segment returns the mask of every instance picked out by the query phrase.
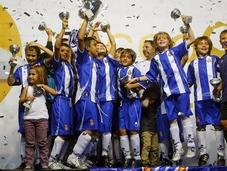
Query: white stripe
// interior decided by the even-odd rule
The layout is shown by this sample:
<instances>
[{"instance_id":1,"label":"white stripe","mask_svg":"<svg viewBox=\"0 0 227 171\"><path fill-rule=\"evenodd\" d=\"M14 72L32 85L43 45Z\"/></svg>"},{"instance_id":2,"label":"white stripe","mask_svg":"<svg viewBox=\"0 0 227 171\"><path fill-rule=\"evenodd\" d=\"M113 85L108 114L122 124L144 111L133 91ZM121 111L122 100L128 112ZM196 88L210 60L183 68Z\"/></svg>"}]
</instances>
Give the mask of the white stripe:
<instances>
[{"instance_id":1,"label":"white stripe","mask_svg":"<svg viewBox=\"0 0 227 171\"><path fill-rule=\"evenodd\" d=\"M97 75L96 76L97 70L96 65L94 61L93 62L92 69L91 73L92 72L91 87L90 93L91 97L91 101L95 103L96 103L96 99L95 101L96 97L95 99L96 93L96 89Z\"/></svg>"},{"instance_id":2,"label":"white stripe","mask_svg":"<svg viewBox=\"0 0 227 171\"><path fill-rule=\"evenodd\" d=\"M105 59L104 57L103 61L105 66L105 70L106 82L106 100L108 101L112 100L110 88L111 87L110 76L110 69L109 64L106 57Z\"/></svg>"},{"instance_id":3,"label":"white stripe","mask_svg":"<svg viewBox=\"0 0 227 171\"><path fill-rule=\"evenodd\" d=\"M180 93L185 93L185 89L184 86L180 73L179 68L177 66L173 56L169 51L167 51L167 55L169 60L169 62L173 71L175 80L176 80L177 86L179 90Z\"/></svg>"},{"instance_id":4,"label":"white stripe","mask_svg":"<svg viewBox=\"0 0 227 171\"><path fill-rule=\"evenodd\" d=\"M25 87L28 85L28 66L26 65L21 67L22 81L22 86Z\"/></svg>"},{"instance_id":5,"label":"white stripe","mask_svg":"<svg viewBox=\"0 0 227 171\"><path fill-rule=\"evenodd\" d=\"M166 107L164 102L162 102L160 108L160 114L167 114Z\"/></svg>"},{"instance_id":6,"label":"white stripe","mask_svg":"<svg viewBox=\"0 0 227 171\"><path fill-rule=\"evenodd\" d=\"M64 62L63 64L65 76L64 79L64 88L65 96L68 97L69 93L70 79L70 73L68 72L70 72L68 68Z\"/></svg>"},{"instance_id":7,"label":"white stripe","mask_svg":"<svg viewBox=\"0 0 227 171\"><path fill-rule=\"evenodd\" d=\"M208 83L210 95L212 98L213 94L214 93L210 93L213 92L213 86L210 84L210 80L214 78L212 65L213 63L212 58L209 56L208 55L206 59L207 69L207 73L208 81L209 83Z\"/></svg>"},{"instance_id":8,"label":"white stripe","mask_svg":"<svg viewBox=\"0 0 227 171\"><path fill-rule=\"evenodd\" d=\"M164 92L165 92L167 97L171 95L171 92L168 85L168 80L167 82L168 78L167 80L167 75L164 71L164 69L162 65L162 62L161 64L159 57L160 59L159 55L156 55L155 59L159 66L158 65L161 76L162 80L163 78L164 84L164 88L163 86Z\"/></svg>"},{"instance_id":9,"label":"white stripe","mask_svg":"<svg viewBox=\"0 0 227 171\"><path fill-rule=\"evenodd\" d=\"M195 79L197 87L197 92L196 90L197 97L197 101L202 100L202 91L200 79L199 68L198 64L199 62L197 58L193 63L194 71Z\"/></svg>"}]
</instances>

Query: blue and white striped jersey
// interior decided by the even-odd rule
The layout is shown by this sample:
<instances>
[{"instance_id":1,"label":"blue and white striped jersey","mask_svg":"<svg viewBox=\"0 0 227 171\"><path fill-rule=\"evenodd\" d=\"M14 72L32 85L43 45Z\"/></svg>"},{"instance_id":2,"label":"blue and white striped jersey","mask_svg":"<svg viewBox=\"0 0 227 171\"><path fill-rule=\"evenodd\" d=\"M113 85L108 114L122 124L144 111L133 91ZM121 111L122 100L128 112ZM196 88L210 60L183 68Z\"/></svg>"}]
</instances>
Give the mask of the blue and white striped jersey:
<instances>
[{"instance_id":1,"label":"blue and white striped jersey","mask_svg":"<svg viewBox=\"0 0 227 171\"><path fill-rule=\"evenodd\" d=\"M74 89L74 76L72 66L70 63L59 60L54 57L53 61L53 65L55 72L54 76L55 82L55 88L57 92L57 94L67 97L72 97Z\"/></svg>"},{"instance_id":2,"label":"blue and white striped jersey","mask_svg":"<svg viewBox=\"0 0 227 171\"><path fill-rule=\"evenodd\" d=\"M186 44L187 43L183 42L178 45L164 52L158 54L153 58L151 62L150 69L146 74L147 78L151 81L154 81L159 82L164 92L164 97L167 97L173 94L180 94L185 93L190 91L187 81L186 75L184 71L183 67L181 64L181 59L182 59L184 55L186 55L188 51L186 47ZM157 80L159 79L160 81Z\"/></svg>"},{"instance_id":3,"label":"blue and white striped jersey","mask_svg":"<svg viewBox=\"0 0 227 171\"><path fill-rule=\"evenodd\" d=\"M117 78L118 84L118 89L120 97L123 100L128 100L130 99L129 96L133 96L133 98L139 98L139 94L131 90L128 90L124 87L127 82L128 81L133 78L137 77L141 77L142 76L140 72L135 66L131 65L132 66L124 67L119 68L118 73L118 80Z\"/></svg>"},{"instance_id":4,"label":"blue and white striped jersey","mask_svg":"<svg viewBox=\"0 0 227 171\"><path fill-rule=\"evenodd\" d=\"M77 91L76 96L75 103L79 100L81 99L86 100L90 100L95 103L97 102L98 83L97 78L98 80L97 72L97 68L98 66L96 62L97 60L96 58L89 55L87 50L86 49L82 52L81 53L79 49L77 52L76 66L77 70L78 78Z\"/></svg>"},{"instance_id":5,"label":"blue and white striped jersey","mask_svg":"<svg viewBox=\"0 0 227 171\"><path fill-rule=\"evenodd\" d=\"M100 101L106 101L117 100L118 96L117 87L117 70L121 65L115 60L108 56L107 56L102 59L98 59L97 61L98 67L98 80L99 84L98 99Z\"/></svg>"},{"instance_id":6,"label":"blue and white striped jersey","mask_svg":"<svg viewBox=\"0 0 227 171\"><path fill-rule=\"evenodd\" d=\"M194 99L195 101L199 101L203 100L212 99L213 95L212 96L213 87L210 83L210 80L217 77L217 71L218 57L212 55L210 56L199 57L192 61L189 65L187 73L187 77L189 85L194 85Z\"/></svg>"},{"instance_id":7,"label":"blue and white striped jersey","mask_svg":"<svg viewBox=\"0 0 227 171\"><path fill-rule=\"evenodd\" d=\"M144 75L149 71L150 67L151 60L152 59L148 60L144 59L146 60L136 61L134 65L138 70L139 68L139 72L140 71L142 75Z\"/></svg>"}]
</instances>

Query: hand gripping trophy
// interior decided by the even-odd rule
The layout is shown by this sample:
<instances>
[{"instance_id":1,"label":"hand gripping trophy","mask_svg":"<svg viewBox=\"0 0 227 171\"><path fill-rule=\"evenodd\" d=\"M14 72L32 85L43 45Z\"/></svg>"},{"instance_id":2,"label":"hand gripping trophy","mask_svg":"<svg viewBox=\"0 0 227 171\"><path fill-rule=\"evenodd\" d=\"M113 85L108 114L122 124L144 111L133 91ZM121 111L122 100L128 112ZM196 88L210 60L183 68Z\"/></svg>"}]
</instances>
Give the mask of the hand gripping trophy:
<instances>
[{"instance_id":1,"label":"hand gripping trophy","mask_svg":"<svg viewBox=\"0 0 227 171\"><path fill-rule=\"evenodd\" d=\"M189 28L189 25L192 21L192 16L186 16L182 15L179 9L175 8L175 9L171 11L171 18L173 18L175 20L181 17L184 17L184 25L180 27L180 31L183 33L187 33Z\"/></svg>"},{"instance_id":2,"label":"hand gripping trophy","mask_svg":"<svg viewBox=\"0 0 227 171\"><path fill-rule=\"evenodd\" d=\"M133 99L133 98L137 97L137 93L135 91L127 89L127 96L129 99ZM120 82L123 86L127 84L130 79L130 76L128 75L125 76L120 79Z\"/></svg>"},{"instance_id":3,"label":"hand gripping trophy","mask_svg":"<svg viewBox=\"0 0 227 171\"><path fill-rule=\"evenodd\" d=\"M64 11L59 13L59 17L62 21L63 22L67 22L67 28L65 29L68 29L68 20L70 15L68 11Z\"/></svg>"},{"instance_id":4,"label":"hand gripping trophy","mask_svg":"<svg viewBox=\"0 0 227 171\"><path fill-rule=\"evenodd\" d=\"M11 67L15 67L17 64L16 54L19 52L20 48L18 45L14 44L13 44L11 45L10 45L9 49L12 55L12 57L9 62L9 63Z\"/></svg>"},{"instance_id":5,"label":"hand gripping trophy","mask_svg":"<svg viewBox=\"0 0 227 171\"><path fill-rule=\"evenodd\" d=\"M219 85L221 84L221 79L219 78L214 78L210 80L210 84L214 87L213 95L214 97L214 101L219 102L220 102L222 98L221 97L222 95L220 94L222 93L217 90Z\"/></svg>"}]
</instances>

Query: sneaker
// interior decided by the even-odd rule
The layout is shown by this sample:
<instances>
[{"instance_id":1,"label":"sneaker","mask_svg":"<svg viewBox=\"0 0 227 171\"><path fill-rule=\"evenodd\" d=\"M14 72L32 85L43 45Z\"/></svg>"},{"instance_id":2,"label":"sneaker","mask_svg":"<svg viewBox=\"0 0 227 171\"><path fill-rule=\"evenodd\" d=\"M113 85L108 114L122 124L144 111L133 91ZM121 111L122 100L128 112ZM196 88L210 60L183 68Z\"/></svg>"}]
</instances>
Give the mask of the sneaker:
<instances>
[{"instance_id":1,"label":"sneaker","mask_svg":"<svg viewBox=\"0 0 227 171\"><path fill-rule=\"evenodd\" d=\"M91 161L87 159L85 160L83 161L85 162L83 162L85 166L89 168L94 166L94 163Z\"/></svg>"},{"instance_id":2,"label":"sneaker","mask_svg":"<svg viewBox=\"0 0 227 171\"><path fill-rule=\"evenodd\" d=\"M33 170L31 166L27 166L23 168L23 171L33 171Z\"/></svg>"},{"instance_id":3,"label":"sneaker","mask_svg":"<svg viewBox=\"0 0 227 171\"><path fill-rule=\"evenodd\" d=\"M60 164L56 161L50 161L48 165L48 167L52 170L62 170L62 168Z\"/></svg>"},{"instance_id":4,"label":"sneaker","mask_svg":"<svg viewBox=\"0 0 227 171\"><path fill-rule=\"evenodd\" d=\"M199 161L198 165L201 166L208 165L209 156L206 152L206 154L204 154L199 157Z\"/></svg>"},{"instance_id":5,"label":"sneaker","mask_svg":"<svg viewBox=\"0 0 227 171\"><path fill-rule=\"evenodd\" d=\"M187 149L186 156L187 158L191 158L195 157L196 153L196 151L195 147L188 147Z\"/></svg>"},{"instance_id":6,"label":"sneaker","mask_svg":"<svg viewBox=\"0 0 227 171\"><path fill-rule=\"evenodd\" d=\"M49 167L47 166L42 166L42 168L40 169L34 169L37 170L49 170Z\"/></svg>"},{"instance_id":7,"label":"sneaker","mask_svg":"<svg viewBox=\"0 0 227 171\"><path fill-rule=\"evenodd\" d=\"M178 148L180 149L176 149L173 155L172 160L175 161L179 161L181 158L184 152L183 148Z\"/></svg>"},{"instance_id":8,"label":"sneaker","mask_svg":"<svg viewBox=\"0 0 227 171\"><path fill-rule=\"evenodd\" d=\"M162 166L172 166L173 165L172 161L167 158L162 158L161 163Z\"/></svg>"},{"instance_id":9,"label":"sneaker","mask_svg":"<svg viewBox=\"0 0 227 171\"><path fill-rule=\"evenodd\" d=\"M58 162L59 167L61 167L61 169L66 170L71 169L71 168L65 165L61 162Z\"/></svg>"},{"instance_id":10,"label":"sneaker","mask_svg":"<svg viewBox=\"0 0 227 171\"><path fill-rule=\"evenodd\" d=\"M141 160L138 160L134 159L132 163L132 167L135 168L141 167L142 165L142 164Z\"/></svg>"},{"instance_id":11,"label":"sneaker","mask_svg":"<svg viewBox=\"0 0 227 171\"><path fill-rule=\"evenodd\" d=\"M88 168L84 163L83 161L83 164L79 157L73 154L70 154L68 157L67 161L67 165L68 163L71 167L81 169L87 169Z\"/></svg>"},{"instance_id":12,"label":"sneaker","mask_svg":"<svg viewBox=\"0 0 227 171\"><path fill-rule=\"evenodd\" d=\"M217 165L220 166L225 166L225 160L224 156L218 155L217 158Z\"/></svg>"},{"instance_id":13,"label":"sneaker","mask_svg":"<svg viewBox=\"0 0 227 171\"><path fill-rule=\"evenodd\" d=\"M126 159L125 160L123 166L125 168L131 168L132 166L132 162L134 161L130 158Z\"/></svg>"}]
</instances>

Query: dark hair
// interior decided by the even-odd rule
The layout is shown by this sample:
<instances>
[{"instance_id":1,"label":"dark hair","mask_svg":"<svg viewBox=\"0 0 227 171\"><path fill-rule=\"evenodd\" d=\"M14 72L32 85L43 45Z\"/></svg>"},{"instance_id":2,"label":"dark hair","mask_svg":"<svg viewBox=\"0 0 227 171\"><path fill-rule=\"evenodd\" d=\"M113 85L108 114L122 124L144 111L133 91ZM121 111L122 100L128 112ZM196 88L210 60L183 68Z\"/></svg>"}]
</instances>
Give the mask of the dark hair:
<instances>
[{"instance_id":1,"label":"dark hair","mask_svg":"<svg viewBox=\"0 0 227 171\"><path fill-rule=\"evenodd\" d=\"M84 42L85 42L85 46L86 48L90 47L91 42L93 41L97 42L98 41L94 38L92 37L85 37Z\"/></svg>"},{"instance_id":2,"label":"dark hair","mask_svg":"<svg viewBox=\"0 0 227 171\"><path fill-rule=\"evenodd\" d=\"M220 38L223 34L226 34L227 33L227 29L223 30L220 34Z\"/></svg>"},{"instance_id":3,"label":"dark hair","mask_svg":"<svg viewBox=\"0 0 227 171\"><path fill-rule=\"evenodd\" d=\"M29 44L27 45L26 45L25 49L25 53L26 55L28 51L36 51L37 57L38 59L40 57L41 51L39 47L35 46L30 46Z\"/></svg>"},{"instance_id":4,"label":"dark hair","mask_svg":"<svg viewBox=\"0 0 227 171\"><path fill-rule=\"evenodd\" d=\"M152 47L156 48L155 42L152 40L148 40L148 39L143 42L145 43L150 43Z\"/></svg>"},{"instance_id":5,"label":"dark hair","mask_svg":"<svg viewBox=\"0 0 227 171\"><path fill-rule=\"evenodd\" d=\"M156 103L160 103L161 95L161 90L159 84L155 83L153 83L148 87L146 88L141 99L142 100L147 99L151 100L151 99L155 101Z\"/></svg>"},{"instance_id":6,"label":"dark hair","mask_svg":"<svg viewBox=\"0 0 227 171\"><path fill-rule=\"evenodd\" d=\"M199 43L203 40L207 41L209 45L208 55L210 55L213 45L212 42L208 36L201 36L195 39L197 40L194 41L194 45L196 52L197 56L198 55L197 51L197 47Z\"/></svg>"},{"instance_id":7,"label":"dark hair","mask_svg":"<svg viewBox=\"0 0 227 171\"><path fill-rule=\"evenodd\" d=\"M135 51L129 48L126 48L125 50L124 48L121 54L121 56L124 54L129 54L132 58L132 62L134 63L136 59L136 55Z\"/></svg>"}]
</instances>

